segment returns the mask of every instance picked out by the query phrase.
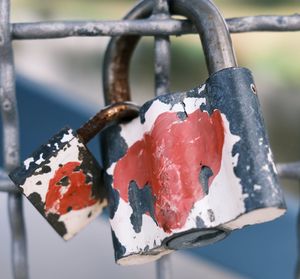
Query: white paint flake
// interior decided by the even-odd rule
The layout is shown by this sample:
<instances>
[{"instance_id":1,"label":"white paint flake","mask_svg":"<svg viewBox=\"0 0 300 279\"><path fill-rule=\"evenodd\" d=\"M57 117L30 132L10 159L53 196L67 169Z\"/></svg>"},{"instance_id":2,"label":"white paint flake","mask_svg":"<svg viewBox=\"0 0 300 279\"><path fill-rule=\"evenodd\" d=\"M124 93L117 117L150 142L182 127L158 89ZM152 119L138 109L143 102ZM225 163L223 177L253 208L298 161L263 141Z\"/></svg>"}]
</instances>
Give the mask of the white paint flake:
<instances>
[{"instance_id":1,"label":"white paint flake","mask_svg":"<svg viewBox=\"0 0 300 279\"><path fill-rule=\"evenodd\" d=\"M25 169L28 170L31 162L34 162L34 158L32 157L29 158L24 161L24 163Z\"/></svg>"},{"instance_id":2,"label":"white paint flake","mask_svg":"<svg viewBox=\"0 0 300 279\"><path fill-rule=\"evenodd\" d=\"M64 134L64 135L61 140L62 143L68 142L72 140L73 137L74 139L73 131L74 130L70 129L69 128L68 133Z\"/></svg>"}]
</instances>

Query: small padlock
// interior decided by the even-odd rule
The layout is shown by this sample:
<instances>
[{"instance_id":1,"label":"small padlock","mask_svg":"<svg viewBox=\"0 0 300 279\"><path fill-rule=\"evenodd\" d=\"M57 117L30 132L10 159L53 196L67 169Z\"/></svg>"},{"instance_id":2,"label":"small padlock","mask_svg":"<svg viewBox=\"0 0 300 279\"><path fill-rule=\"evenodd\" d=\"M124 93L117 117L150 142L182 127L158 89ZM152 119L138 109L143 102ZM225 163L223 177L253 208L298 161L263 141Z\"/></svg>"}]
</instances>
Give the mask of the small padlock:
<instances>
[{"instance_id":1,"label":"small padlock","mask_svg":"<svg viewBox=\"0 0 300 279\"><path fill-rule=\"evenodd\" d=\"M67 126L50 139L47 144L41 146L27 159L17 168L9 174L10 178L36 208L46 219L57 232L61 236L66 240L70 239L98 215L107 204L107 194L102 182L102 171L97 161L89 151L86 146L89 140L109 124L118 120L125 119L130 119L138 114L138 109L135 105L128 103L119 103L103 109L75 132Z\"/></svg>"},{"instance_id":2,"label":"small padlock","mask_svg":"<svg viewBox=\"0 0 300 279\"><path fill-rule=\"evenodd\" d=\"M286 207L278 179L263 121L256 90L250 70L237 67L229 33L224 20L215 6L209 0L173 0L169 2L172 14L183 15L193 21L200 35L210 76L206 83L187 92L166 94L145 103L141 108L139 117L128 123L110 127L101 136L103 163L106 171L105 178L109 191L110 219L116 260L118 264L127 265L149 262L178 249L201 246L218 241L226 236L230 231L249 225L270 221L284 214ZM104 68L104 86L107 101L130 101L128 74L130 57L139 37L124 37L112 38L106 54ZM131 20L151 13L152 1L143 1L128 15Z\"/></svg>"}]
</instances>

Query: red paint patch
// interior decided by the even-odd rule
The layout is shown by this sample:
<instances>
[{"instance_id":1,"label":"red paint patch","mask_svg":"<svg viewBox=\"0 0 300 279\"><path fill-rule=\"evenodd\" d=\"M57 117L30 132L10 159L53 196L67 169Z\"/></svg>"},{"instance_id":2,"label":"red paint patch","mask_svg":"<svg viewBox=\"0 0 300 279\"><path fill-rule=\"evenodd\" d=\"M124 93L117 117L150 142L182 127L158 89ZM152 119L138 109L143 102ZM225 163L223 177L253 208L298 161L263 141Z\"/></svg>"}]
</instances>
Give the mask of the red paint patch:
<instances>
[{"instance_id":1,"label":"red paint patch","mask_svg":"<svg viewBox=\"0 0 300 279\"><path fill-rule=\"evenodd\" d=\"M166 232L183 227L186 222L187 217L195 202L203 198L205 194L202 189L199 179L199 174L202 166L209 166L213 172L213 176L209 177L209 187L221 168L222 149L224 141L224 129L220 111L214 111L211 116L208 113L197 110L192 113L183 121L179 120L176 113L167 112L160 115L155 122L151 132L144 134L144 138L136 142L129 148L125 156L118 161L114 171L113 182L114 187L119 190L122 199L128 202L128 185L133 179L137 184L139 188L143 188L148 182L151 186L155 198L155 218L158 223Z\"/></svg>"},{"instance_id":2,"label":"red paint patch","mask_svg":"<svg viewBox=\"0 0 300 279\"><path fill-rule=\"evenodd\" d=\"M76 171L73 170L80 166L80 162L68 162L56 171L54 177L50 180L49 185L48 191L46 197L45 209L47 213L65 214L71 210L79 210L85 208L94 204L98 201L92 197L92 188L91 184L85 184L86 176L82 170ZM61 185L62 178L68 182L68 185L64 186Z\"/></svg>"}]
</instances>

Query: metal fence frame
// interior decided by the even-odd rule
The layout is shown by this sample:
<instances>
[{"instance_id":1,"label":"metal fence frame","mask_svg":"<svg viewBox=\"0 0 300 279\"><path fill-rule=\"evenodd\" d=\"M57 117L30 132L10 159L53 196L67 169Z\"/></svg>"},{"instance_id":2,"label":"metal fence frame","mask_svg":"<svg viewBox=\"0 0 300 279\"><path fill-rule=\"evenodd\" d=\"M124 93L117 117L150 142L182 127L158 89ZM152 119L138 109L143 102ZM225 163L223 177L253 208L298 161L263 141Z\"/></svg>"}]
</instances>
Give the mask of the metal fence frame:
<instances>
[{"instance_id":1,"label":"metal fence frame","mask_svg":"<svg viewBox=\"0 0 300 279\"><path fill-rule=\"evenodd\" d=\"M145 0L154 2L154 8L152 16L148 19L107 21L54 21L50 22L10 23L10 0L0 0L0 104L3 126L3 169L0 169L0 192L6 192L8 197L8 209L12 239L12 263L13 275L15 279L28 279L29 275L27 259L26 234L23 213L22 196L8 178L6 174L19 165L20 159L19 132L17 102L15 91L15 77L12 42L14 40L49 39L72 37L113 36L126 34L131 35L155 36L155 80L156 96L169 90L170 64L170 45L169 36L196 33L195 27L187 20L177 20L170 17L167 0ZM243 17L226 19L229 31L233 33L260 31L300 31L300 14L277 16L272 15ZM277 169L280 177L289 179L300 180L300 161L286 164L277 164ZM171 269L168 256L157 262L157 278L171 278ZM299 275L299 260L297 271ZM300 214L298 219L300 224Z\"/></svg>"}]
</instances>

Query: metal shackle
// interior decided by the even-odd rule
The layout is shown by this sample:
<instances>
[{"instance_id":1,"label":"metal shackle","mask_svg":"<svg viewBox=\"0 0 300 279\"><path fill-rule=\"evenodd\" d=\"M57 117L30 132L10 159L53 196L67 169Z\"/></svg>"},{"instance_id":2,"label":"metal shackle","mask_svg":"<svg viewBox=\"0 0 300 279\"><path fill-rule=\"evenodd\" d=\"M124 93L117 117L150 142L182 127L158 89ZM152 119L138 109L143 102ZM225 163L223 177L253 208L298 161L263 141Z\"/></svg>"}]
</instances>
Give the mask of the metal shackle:
<instances>
[{"instance_id":1,"label":"metal shackle","mask_svg":"<svg viewBox=\"0 0 300 279\"><path fill-rule=\"evenodd\" d=\"M171 14L182 15L186 17L194 23L201 40L208 70L210 75L222 69L237 66L235 55L232 46L231 38L224 19L214 4L208 0L169 0L170 10ZM141 36L122 36L112 38L107 48L103 65L103 86L106 104L123 101L130 101L129 74L130 60L134 50ZM150 16L154 7L154 1L144 0L136 5L123 19L140 19Z\"/></svg>"},{"instance_id":2,"label":"metal shackle","mask_svg":"<svg viewBox=\"0 0 300 279\"><path fill-rule=\"evenodd\" d=\"M138 114L139 110L138 106L131 103L123 102L119 103L115 103L106 107L102 109L94 116L82 125L77 131L77 135L81 140L85 144L86 144L99 133L105 128L113 123L128 120L135 118Z\"/></svg>"}]
</instances>

